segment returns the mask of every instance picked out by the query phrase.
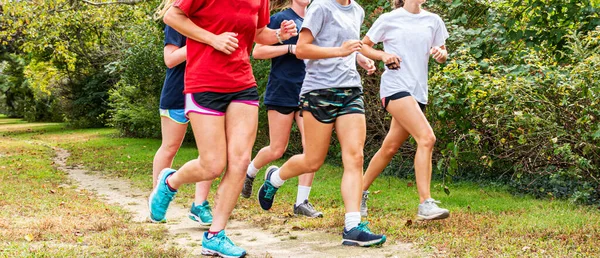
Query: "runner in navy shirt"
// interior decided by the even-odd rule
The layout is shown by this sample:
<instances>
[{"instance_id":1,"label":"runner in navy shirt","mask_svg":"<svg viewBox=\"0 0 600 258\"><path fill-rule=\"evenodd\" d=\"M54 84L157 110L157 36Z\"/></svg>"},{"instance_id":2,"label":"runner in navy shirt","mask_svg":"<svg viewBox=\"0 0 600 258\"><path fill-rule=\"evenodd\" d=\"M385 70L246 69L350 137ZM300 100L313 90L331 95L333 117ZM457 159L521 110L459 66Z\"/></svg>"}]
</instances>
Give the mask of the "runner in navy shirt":
<instances>
[{"instance_id":1,"label":"runner in navy shirt","mask_svg":"<svg viewBox=\"0 0 600 258\"><path fill-rule=\"evenodd\" d=\"M260 168L277 159L281 158L285 151L288 143L293 121L295 120L301 134L304 146L304 133L302 119L299 115L299 96L305 74L305 62L295 56L295 48L298 37L296 36L271 46L257 44L253 51L253 57L257 59L271 59L272 63L264 101L268 111L270 145L262 148L252 162L248 166L246 178L242 192L242 197L249 198L252 192L253 182ZM279 5L291 2L291 7L286 9L271 16L269 28L277 30L283 20L293 20L298 28L302 27L303 18L310 0L285 0L281 1L271 1L273 5ZM322 213L316 210L308 200L312 184L314 173L299 176L297 199L293 209L295 214L311 217L323 217Z\"/></svg>"},{"instance_id":2,"label":"runner in navy shirt","mask_svg":"<svg viewBox=\"0 0 600 258\"><path fill-rule=\"evenodd\" d=\"M165 37L164 42L164 60L167 70L165 79L161 93L159 110L161 117L161 126L162 142L154 157L153 164L153 186L156 186L159 173L164 169L172 166L173 160L181 145L186 133L189 120L187 118L184 111L185 105L185 100L183 92L187 50L186 45L186 38L174 29L167 25L164 30ZM191 206L189 218L203 225L211 225L212 221L212 214L207 198L212 181L197 182L194 202ZM158 9L155 16L156 19L160 19L175 0L165 0Z\"/></svg>"}]
</instances>

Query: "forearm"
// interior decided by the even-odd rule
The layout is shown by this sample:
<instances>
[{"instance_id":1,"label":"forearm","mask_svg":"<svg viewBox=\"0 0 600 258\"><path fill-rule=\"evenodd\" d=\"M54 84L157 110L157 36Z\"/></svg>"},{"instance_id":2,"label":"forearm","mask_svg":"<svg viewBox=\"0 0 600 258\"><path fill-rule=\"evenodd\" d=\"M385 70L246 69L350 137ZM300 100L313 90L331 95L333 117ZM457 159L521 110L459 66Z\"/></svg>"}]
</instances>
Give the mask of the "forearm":
<instances>
[{"instance_id":1,"label":"forearm","mask_svg":"<svg viewBox=\"0 0 600 258\"><path fill-rule=\"evenodd\" d=\"M276 34L276 30L271 29L267 27L264 27L264 28L257 30L254 41L259 44L266 45L272 45L280 42L277 38Z\"/></svg>"},{"instance_id":2,"label":"forearm","mask_svg":"<svg viewBox=\"0 0 600 258\"><path fill-rule=\"evenodd\" d=\"M360 53L363 55L373 60L382 60L382 57L385 52L381 51L382 50L377 50L367 44L364 44L364 41Z\"/></svg>"},{"instance_id":3,"label":"forearm","mask_svg":"<svg viewBox=\"0 0 600 258\"><path fill-rule=\"evenodd\" d=\"M186 37L202 43L210 45L215 36L214 34L208 31L201 28L192 22L179 8L175 7L171 7L165 15L163 20L165 24L170 26Z\"/></svg>"},{"instance_id":4,"label":"forearm","mask_svg":"<svg viewBox=\"0 0 600 258\"><path fill-rule=\"evenodd\" d=\"M179 48L176 50L169 53L165 53L164 56L164 60L165 64L168 68L172 68L186 61L186 59L187 49L186 46Z\"/></svg>"},{"instance_id":5,"label":"forearm","mask_svg":"<svg viewBox=\"0 0 600 258\"><path fill-rule=\"evenodd\" d=\"M287 54L289 49L289 45L276 45L274 46L258 44L254 47L252 55L255 59L270 59Z\"/></svg>"},{"instance_id":6,"label":"forearm","mask_svg":"<svg viewBox=\"0 0 600 258\"><path fill-rule=\"evenodd\" d=\"M328 58L339 57L340 47L322 47L312 44L298 44L296 47L296 57L300 59L323 59Z\"/></svg>"}]
</instances>

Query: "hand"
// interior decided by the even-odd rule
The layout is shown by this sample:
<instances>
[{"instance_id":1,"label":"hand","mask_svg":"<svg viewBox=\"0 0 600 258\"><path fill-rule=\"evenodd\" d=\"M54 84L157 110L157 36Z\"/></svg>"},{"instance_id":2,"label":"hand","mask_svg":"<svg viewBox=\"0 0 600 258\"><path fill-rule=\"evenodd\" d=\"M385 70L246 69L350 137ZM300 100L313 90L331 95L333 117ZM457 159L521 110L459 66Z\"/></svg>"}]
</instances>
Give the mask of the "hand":
<instances>
[{"instance_id":1,"label":"hand","mask_svg":"<svg viewBox=\"0 0 600 258\"><path fill-rule=\"evenodd\" d=\"M374 61L360 54L358 54L357 57L357 61L360 66L366 70L367 70L367 74L369 75L373 74L376 70L376 67Z\"/></svg>"},{"instance_id":2,"label":"hand","mask_svg":"<svg viewBox=\"0 0 600 258\"><path fill-rule=\"evenodd\" d=\"M446 50L439 47L433 47L430 52L431 56L438 62L440 63L444 62L447 57L447 52Z\"/></svg>"},{"instance_id":3,"label":"hand","mask_svg":"<svg viewBox=\"0 0 600 258\"><path fill-rule=\"evenodd\" d=\"M282 40L283 41L287 40L293 37L298 35L296 25L294 21L290 20L283 20L280 26L280 36Z\"/></svg>"},{"instance_id":4,"label":"hand","mask_svg":"<svg viewBox=\"0 0 600 258\"><path fill-rule=\"evenodd\" d=\"M359 40L348 40L343 43L341 47L338 48L338 55L336 56L343 57L350 55L350 54L361 50L362 46L363 43Z\"/></svg>"},{"instance_id":5,"label":"hand","mask_svg":"<svg viewBox=\"0 0 600 258\"><path fill-rule=\"evenodd\" d=\"M235 37L239 34L231 32L225 32L221 34L216 36L215 36L210 44L213 48L224 53L228 55L234 52L238 47L238 39Z\"/></svg>"},{"instance_id":6,"label":"hand","mask_svg":"<svg viewBox=\"0 0 600 258\"><path fill-rule=\"evenodd\" d=\"M384 53L381 59L387 67L388 69L395 70L400 68L400 62L402 61L401 58L394 54Z\"/></svg>"}]
</instances>

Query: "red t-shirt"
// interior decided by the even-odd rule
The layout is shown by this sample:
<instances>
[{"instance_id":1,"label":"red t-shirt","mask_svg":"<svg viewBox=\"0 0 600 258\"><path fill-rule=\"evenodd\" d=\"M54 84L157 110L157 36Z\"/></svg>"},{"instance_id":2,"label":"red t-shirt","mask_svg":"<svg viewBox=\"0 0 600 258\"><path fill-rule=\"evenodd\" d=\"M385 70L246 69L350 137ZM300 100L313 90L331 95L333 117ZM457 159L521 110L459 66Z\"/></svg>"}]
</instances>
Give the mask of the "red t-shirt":
<instances>
[{"instance_id":1,"label":"red t-shirt","mask_svg":"<svg viewBox=\"0 0 600 258\"><path fill-rule=\"evenodd\" d=\"M241 91L252 87L256 85L249 58L257 28L263 28L270 22L269 0L177 0L173 6L177 7L183 11L190 20L198 26L216 35L226 32L233 32L238 34L239 46L232 54L228 55L215 49L211 46L188 38L187 43L187 61L185 77L185 93L212 92L228 93Z\"/></svg>"}]
</instances>

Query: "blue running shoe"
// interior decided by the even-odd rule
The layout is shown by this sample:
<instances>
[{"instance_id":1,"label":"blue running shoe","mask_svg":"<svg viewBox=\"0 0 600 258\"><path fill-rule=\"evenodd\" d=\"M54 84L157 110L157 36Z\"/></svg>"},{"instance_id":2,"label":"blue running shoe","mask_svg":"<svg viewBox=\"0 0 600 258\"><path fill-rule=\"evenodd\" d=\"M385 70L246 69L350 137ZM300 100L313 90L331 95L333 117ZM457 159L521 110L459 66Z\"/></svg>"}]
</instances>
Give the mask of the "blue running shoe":
<instances>
[{"instance_id":1,"label":"blue running shoe","mask_svg":"<svg viewBox=\"0 0 600 258\"><path fill-rule=\"evenodd\" d=\"M192 203L192 206L189 214L189 218L197 222L199 222L199 224L204 226L208 226L212 224L213 217L211 212L211 208L208 202L208 201L205 200L202 204L198 205L195 205L195 203Z\"/></svg>"},{"instance_id":2,"label":"blue running shoe","mask_svg":"<svg viewBox=\"0 0 600 258\"><path fill-rule=\"evenodd\" d=\"M269 210L272 206L274 199L274 197L278 189L278 188L273 186L270 181L271 175L278 169L280 169L276 166L270 166L267 170L265 174L265 179L264 183L261 187L258 192L258 197L259 203L262 209L265 210Z\"/></svg>"},{"instance_id":3,"label":"blue running shoe","mask_svg":"<svg viewBox=\"0 0 600 258\"><path fill-rule=\"evenodd\" d=\"M157 186L155 188L152 192L149 198L149 206L150 214L149 219L153 222L160 223L165 221L165 215L168 207L170 203L173 199L177 191L171 191L167 185L166 180L168 177L176 172L176 170L167 168L162 170L160 174L159 174Z\"/></svg>"},{"instance_id":4,"label":"blue running shoe","mask_svg":"<svg viewBox=\"0 0 600 258\"><path fill-rule=\"evenodd\" d=\"M228 238L222 229L218 234L213 236L212 238L208 239L208 232L204 232L202 243L202 254L209 256L218 256L228 258L234 258L243 257L247 254L245 250L237 246Z\"/></svg>"},{"instance_id":5,"label":"blue running shoe","mask_svg":"<svg viewBox=\"0 0 600 258\"><path fill-rule=\"evenodd\" d=\"M386 242L386 235L380 235L374 234L369 230L367 226L368 222L362 222L357 226L348 231L344 228L343 234L343 238L342 245L367 247L371 246L380 245Z\"/></svg>"}]
</instances>

